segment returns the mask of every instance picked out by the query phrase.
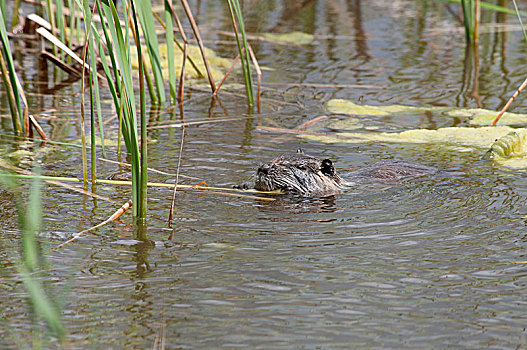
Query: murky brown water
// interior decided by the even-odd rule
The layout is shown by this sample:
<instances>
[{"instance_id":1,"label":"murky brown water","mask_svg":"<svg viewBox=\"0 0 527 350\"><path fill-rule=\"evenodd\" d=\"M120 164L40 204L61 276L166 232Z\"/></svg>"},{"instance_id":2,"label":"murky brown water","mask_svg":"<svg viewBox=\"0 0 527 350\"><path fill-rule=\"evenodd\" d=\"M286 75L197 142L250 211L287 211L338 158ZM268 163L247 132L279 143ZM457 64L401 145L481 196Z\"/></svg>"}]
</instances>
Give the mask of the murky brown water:
<instances>
[{"instance_id":1,"label":"murky brown water","mask_svg":"<svg viewBox=\"0 0 527 350\"><path fill-rule=\"evenodd\" d=\"M208 181L210 185L231 186L248 180L259 163L300 147L312 155L333 158L338 169L354 168L380 159L393 158L433 165L441 169L437 174L388 187L356 188L333 198L301 200L285 197L270 203L253 199L187 191L179 191L174 229L165 227L172 192L153 188L149 193L148 242L135 240L128 213L120 223L112 223L49 255L45 283L63 303L63 320L74 348L150 348L163 329L167 348L335 348L354 347L377 348L526 348L527 299L525 293L527 274L526 257L525 227L527 180L525 172L508 170L480 160L481 152L461 153L442 147L392 144L328 145L259 130L257 116L248 116L244 99L222 94L222 107L211 105L208 95L193 90L185 107L185 121L232 117L242 119L187 127L180 173ZM259 117L265 125L291 128L325 113L324 103L335 97L371 104L441 105L498 109L523 80L527 46L519 32L482 34L477 85L474 90L475 67L456 18L447 11L447 3L430 1L308 2L302 7L294 1L246 3L249 32L301 30L318 36L311 46L291 46L257 42L253 44L261 65L273 69L264 73L267 100ZM3 233L1 240L1 347L16 348L31 341L26 293L16 272L19 236L9 193L0 193ZM51 92L38 76L36 50L29 43L17 42L16 56L32 107L50 117L41 123L55 141L79 140L79 82ZM119 205L85 197L51 185L44 185L43 202L44 221L41 237L53 245L108 218ZM80 148L33 145L34 157L22 157L18 164L29 166L32 158L43 161L42 173L81 177ZM149 151L150 167L174 173L176 169L182 129L151 129ZM424 115L395 118L369 117L363 123L387 130L460 125L462 121L436 116ZM212 19L218 19L223 29L229 30L228 18L216 13L223 2L200 1L198 17L210 47L231 58L235 47L226 47L208 40L226 39L212 31ZM122 204L128 199L128 189L100 185L93 190ZM126 174L126 169L100 162L100 177ZM180 119L180 114L163 112L150 115L150 123ZM2 136L0 146L4 155L23 147ZM525 95L514 103L512 111L525 113ZM152 173L151 181L172 182L174 178ZM485 12L485 21L503 20L503 16ZM10 121L2 119L2 134L10 134ZM362 85L366 88L320 86L315 84ZM115 147L109 146L108 157L115 160ZM181 178L181 183L194 184L200 180ZM2 109L7 108L4 95L0 96Z\"/></svg>"}]
</instances>

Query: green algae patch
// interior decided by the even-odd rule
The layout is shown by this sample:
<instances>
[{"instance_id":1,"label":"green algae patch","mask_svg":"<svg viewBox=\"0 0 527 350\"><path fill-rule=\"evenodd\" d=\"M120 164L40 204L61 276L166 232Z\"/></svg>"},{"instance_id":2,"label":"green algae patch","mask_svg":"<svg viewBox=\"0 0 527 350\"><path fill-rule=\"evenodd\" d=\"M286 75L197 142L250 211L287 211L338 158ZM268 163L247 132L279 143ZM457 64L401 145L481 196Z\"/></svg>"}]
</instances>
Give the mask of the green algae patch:
<instances>
[{"instance_id":1,"label":"green algae patch","mask_svg":"<svg viewBox=\"0 0 527 350\"><path fill-rule=\"evenodd\" d=\"M526 138L526 134L521 132L513 131L504 136L501 137L495 141L487 152L487 157L490 159L499 159L503 160L518 157L523 157L527 152Z\"/></svg>"},{"instance_id":2,"label":"green algae patch","mask_svg":"<svg viewBox=\"0 0 527 350\"><path fill-rule=\"evenodd\" d=\"M489 126L500 112L485 109L473 108L440 107L428 106L416 106L394 105L379 106L365 105L359 105L347 100L339 99L328 100L326 108L330 113L339 114L343 114L359 116L385 116L408 113L425 113L423 112L435 113L447 116L467 119L471 125L482 126ZM497 125L527 125L527 114L507 113L506 112L499 121Z\"/></svg>"},{"instance_id":3,"label":"green algae patch","mask_svg":"<svg viewBox=\"0 0 527 350\"><path fill-rule=\"evenodd\" d=\"M294 32L286 33L282 34L268 33L264 33L263 36L266 40L282 43L286 43L300 45L306 45L311 44L314 40L314 35L297 31L296 31Z\"/></svg>"},{"instance_id":4,"label":"green algae patch","mask_svg":"<svg viewBox=\"0 0 527 350\"><path fill-rule=\"evenodd\" d=\"M301 135L301 137L311 140L326 143L355 143L376 142L399 143L432 144L444 144L474 148L487 148L491 146L495 140L513 131L525 133L527 129L516 129L506 126L500 126L496 127L482 127L478 128L464 127L448 127L435 130L423 129L417 129L391 133L385 132L380 133L362 132L343 132L332 135Z\"/></svg>"},{"instance_id":5,"label":"green algae patch","mask_svg":"<svg viewBox=\"0 0 527 350\"><path fill-rule=\"evenodd\" d=\"M348 100L340 99L334 99L327 102L327 110L332 113L337 114L359 115L380 116L386 116L401 113L414 113L432 111L443 111L448 107L421 107L398 105L375 106L369 105L358 105Z\"/></svg>"},{"instance_id":6,"label":"green algae patch","mask_svg":"<svg viewBox=\"0 0 527 350\"><path fill-rule=\"evenodd\" d=\"M364 125L360 122L360 120L356 118L351 117L345 119L332 122L330 122L326 127L331 128L339 130L354 130L363 129Z\"/></svg>"},{"instance_id":7,"label":"green algae patch","mask_svg":"<svg viewBox=\"0 0 527 350\"><path fill-rule=\"evenodd\" d=\"M31 151L27 149L20 149L10 153L7 155L10 161L15 163L17 164L24 159L30 159L34 156L34 152Z\"/></svg>"},{"instance_id":8,"label":"green algae patch","mask_svg":"<svg viewBox=\"0 0 527 350\"><path fill-rule=\"evenodd\" d=\"M496 161L500 164L510 168L527 168L527 133L521 130L517 130L509 133L501 137L494 142L486 153L484 158Z\"/></svg>"},{"instance_id":9,"label":"green algae patch","mask_svg":"<svg viewBox=\"0 0 527 350\"><path fill-rule=\"evenodd\" d=\"M467 109L473 112L473 116L471 117L470 124L475 125L491 125L491 124L500 112L498 112L484 109ZM527 125L527 114L512 113L506 112L502 116L496 125Z\"/></svg>"},{"instance_id":10,"label":"green algae patch","mask_svg":"<svg viewBox=\"0 0 527 350\"><path fill-rule=\"evenodd\" d=\"M205 48L205 54L214 80L220 81L224 77L225 73L232 63L232 60L220 57L216 53L216 52L208 48ZM195 45L189 45L188 50L188 55L193 61L202 74L206 77L206 71L199 47ZM159 45L159 51L161 59L161 66L164 77L168 77L168 62L167 53L168 51L166 43L164 43ZM176 47L174 49L174 60L176 75L179 77L181 70L183 57L183 53ZM185 79L195 79L202 78L189 62L187 57L187 61L185 65ZM131 48L131 54L132 68L137 71L138 67L137 52L135 48ZM150 70L151 66L148 55L143 55L143 58L146 62L146 66ZM146 47L142 50L146 53Z\"/></svg>"}]
</instances>

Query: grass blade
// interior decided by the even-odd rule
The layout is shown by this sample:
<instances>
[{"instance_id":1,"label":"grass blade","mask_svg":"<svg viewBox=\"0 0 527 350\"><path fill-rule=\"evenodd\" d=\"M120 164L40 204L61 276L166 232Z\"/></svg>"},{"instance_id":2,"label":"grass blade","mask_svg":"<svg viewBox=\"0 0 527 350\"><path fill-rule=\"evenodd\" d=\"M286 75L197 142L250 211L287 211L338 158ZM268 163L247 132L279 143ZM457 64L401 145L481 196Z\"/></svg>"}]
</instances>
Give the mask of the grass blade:
<instances>
[{"instance_id":1,"label":"grass blade","mask_svg":"<svg viewBox=\"0 0 527 350\"><path fill-rule=\"evenodd\" d=\"M176 78L174 60L174 40L173 25L172 18L171 5L169 0L165 0L165 31L167 47L167 54L169 78L169 82L171 102L175 103L177 99L176 82Z\"/></svg>"},{"instance_id":2,"label":"grass blade","mask_svg":"<svg viewBox=\"0 0 527 350\"><path fill-rule=\"evenodd\" d=\"M65 335L65 331L60 320L60 313L49 298L39 282L32 273L39 266L39 251L37 245L35 233L40 230L41 212L41 201L40 197L41 185L41 181L38 177L34 179L29 198L27 210L24 210L22 203L18 203L20 227L22 228L22 233L24 264L19 267L19 271L21 275L24 285L30 296L31 304L37 316L42 317L46 322L49 328L59 339L63 339Z\"/></svg>"},{"instance_id":3,"label":"grass blade","mask_svg":"<svg viewBox=\"0 0 527 350\"><path fill-rule=\"evenodd\" d=\"M246 90L246 93L249 107L252 108L254 105L254 100L253 85L250 65L250 61L246 36L243 22L243 18L240 6L238 0L228 0L228 3L234 32L242 63L242 68ZM240 30L238 33L235 16L236 15L239 24ZM243 49L240 41L240 36L241 34L243 45Z\"/></svg>"},{"instance_id":4,"label":"grass blade","mask_svg":"<svg viewBox=\"0 0 527 350\"><path fill-rule=\"evenodd\" d=\"M133 202L137 212L136 219L140 220L139 224L144 224L146 219L147 201L147 129L146 106L146 99L144 85L144 79L145 71L144 62L142 54L140 42L138 37L136 37L136 46L139 64L140 103L141 122L140 126L141 134L141 144L140 151L141 155L140 160L140 176L136 185L138 188L138 201ZM135 6L133 1L130 2L131 12L136 33L138 33L138 25Z\"/></svg>"},{"instance_id":5,"label":"grass blade","mask_svg":"<svg viewBox=\"0 0 527 350\"><path fill-rule=\"evenodd\" d=\"M31 187L28 204L26 206L22 199L24 198L12 176L14 174L6 174L0 171L0 181L16 194L15 200L18 214L19 228L21 232L22 248L22 259L18 265L18 270L25 288L29 295L29 302L33 312L32 314L35 318L40 317L44 319L49 330L60 340L64 340L66 332L61 322L60 312L55 303L48 295L37 277L36 273L41 265L43 258L38 246L35 232L40 230L41 216L41 184L42 178L38 175L33 177L33 183ZM35 348L39 346L38 340L34 338L38 342L33 344Z\"/></svg>"},{"instance_id":6,"label":"grass blade","mask_svg":"<svg viewBox=\"0 0 527 350\"><path fill-rule=\"evenodd\" d=\"M161 60L159 50L157 35L155 31L155 26L153 12L151 2L148 0L133 0L133 9L137 8L137 12L141 26L143 32L148 54L150 59L150 63L153 71L154 79L156 86L157 96L159 100L159 103L164 103L166 100L162 70ZM136 17L134 14L134 21Z\"/></svg>"},{"instance_id":7,"label":"grass blade","mask_svg":"<svg viewBox=\"0 0 527 350\"><path fill-rule=\"evenodd\" d=\"M472 42L473 37L474 33L474 8L475 8L473 0L461 0L461 3L463 15L463 22L465 30L466 40L468 42Z\"/></svg>"},{"instance_id":8,"label":"grass blade","mask_svg":"<svg viewBox=\"0 0 527 350\"><path fill-rule=\"evenodd\" d=\"M25 287L29 294L31 304L36 314L45 320L50 330L60 339L64 339L66 333L60 321L60 313L49 298L37 279L35 279L25 267L20 267L19 270L21 276Z\"/></svg>"},{"instance_id":9,"label":"grass blade","mask_svg":"<svg viewBox=\"0 0 527 350\"><path fill-rule=\"evenodd\" d=\"M15 70L6 28L4 20L4 15L2 11L0 14L0 40L2 44L0 49L2 69L4 72L2 75L6 87L10 96L10 109L11 107L13 125L15 132L21 132L25 134L26 132L24 128L22 108L20 96L17 86L16 74Z\"/></svg>"},{"instance_id":10,"label":"grass blade","mask_svg":"<svg viewBox=\"0 0 527 350\"><path fill-rule=\"evenodd\" d=\"M103 0L99 2L104 13L106 21L104 25L110 32L116 58L118 65L113 67L114 71L121 73L116 78L116 82L122 79L122 83L116 83L117 92L122 100L115 106L123 112L122 119L123 135L127 150L131 157L132 171L132 189L133 215L136 219L146 217L146 186L141 184L146 181L146 167L142 170L141 165L146 163L147 159L146 152L146 102L144 84L144 69L141 48L137 34L139 29L134 1L129 1L123 9L125 18L130 19L125 21L125 34L123 34L117 11L112 1L107 2ZM141 129L142 142L139 148L137 129L137 114L134 95L130 55L130 46L128 40L129 28L134 34L139 61L140 88L141 122L145 127ZM129 23L134 27L128 28Z\"/></svg>"}]
</instances>

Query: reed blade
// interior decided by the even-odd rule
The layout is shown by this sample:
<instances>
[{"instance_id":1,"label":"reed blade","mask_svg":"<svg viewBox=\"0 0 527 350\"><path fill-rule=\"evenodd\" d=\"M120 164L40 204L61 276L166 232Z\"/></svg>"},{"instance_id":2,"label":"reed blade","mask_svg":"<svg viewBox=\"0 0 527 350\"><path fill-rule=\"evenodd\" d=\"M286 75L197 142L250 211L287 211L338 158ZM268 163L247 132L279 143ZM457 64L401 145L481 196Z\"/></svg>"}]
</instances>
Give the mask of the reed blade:
<instances>
[{"instance_id":1,"label":"reed blade","mask_svg":"<svg viewBox=\"0 0 527 350\"><path fill-rule=\"evenodd\" d=\"M38 174L34 176L27 205L22 198L27 198L20 192L20 188L14 178L4 172L0 172L0 182L15 194L15 200L18 216L18 225L21 232L21 259L18 265L17 269L26 290L29 295L28 302L33 312L30 314L35 318L41 318L45 320L47 327L51 332L55 336L60 340L64 340L66 333L64 326L62 324L58 303L53 300L40 281L38 277L38 271L42 267L44 259L37 243L37 237L35 233L40 230L41 218L41 184L42 180Z\"/></svg>"},{"instance_id":2,"label":"reed blade","mask_svg":"<svg viewBox=\"0 0 527 350\"><path fill-rule=\"evenodd\" d=\"M140 106L140 115L141 119L140 128L141 132L140 159L140 171L139 182L137 183L138 191L138 201L134 202L134 207L137 212L136 219L141 220L136 222L142 227L144 227L146 218L147 202L147 129L146 106L146 100L144 82L145 68L139 39L137 36L136 46L139 64ZM138 32L138 22L136 18L136 9L133 2L131 2L132 17L136 32Z\"/></svg>"},{"instance_id":3,"label":"reed blade","mask_svg":"<svg viewBox=\"0 0 527 350\"><path fill-rule=\"evenodd\" d=\"M3 12L0 12L0 40L2 44L0 48L1 61L3 73L2 77L10 98L9 99L11 111L11 116L15 132L21 132L25 135L25 131L23 119L23 112L20 94L18 87L14 63L7 34L7 30L5 25Z\"/></svg>"},{"instance_id":4,"label":"reed blade","mask_svg":"<svg viewBox=\"0 0 527 350\"><path fill-rule=\"evenodd\" d=\"M238 0L228 0L228 4L236 40L242 63L242 70L245 84L247 100L249 108L253 108L254 104L254 97L252 77L250 63L250 58L247 41L243 20L242 12ZM239 26L239 32L238 29L237 22ZM240 40L240 35L241 37L241 43Z\"/></svg>"},{"instance_id":5,"label":"reed blade","mask_svg":"<svg viewBox=\"0 0 527 350\"><path fill-rule=\"evenodd\" d=\"M127 150L131 157L132 171L132 189L133 217L144 219L146 215L146 185L142 185L146 178L146 168L142 170L142 166L147 160L146 151L146 101L144 83L145 79L144 72L144 63L138 36L139 30L138 18L134 0L123 4L124 18L129 19L124 21L124 34L117 11L112 1L98 0L106 21L102 23L107 39L108 45L112 44L115 59L113 69L116 74L115 93L114 100L117 110L122 111L122 131ZM141 124L145 126L141 128L141 146L138 142L136 101L133 86L131 57L130 53L129 32L133 32L139 61ZM104 72L109 78L109 69Z\"/></svg>"},{"instance_id":6,"label":"reed blade","mask_svg":"<svg viewBox=\"0 0 527 350\"><path fill-rule=\"evenodd\" d=\"M466 41L468 42L472 42L474 35L475 17L474 15L475 11L475 7L474 0L461 0L461 3L463 15L463 22L465 31Z\"/></svg>"},{"instance_id":7,"label":"reed blade","mask_svg":"<svg viewBox=\"0 0 527 350\"><path fill-rule=\"evenodd\" d=\"M172 14L169 0L165 0L165 32L167 47L167 54L169 79L170 97L172 103L175 103L177 99L176 80L175 66L174 55L174 36L173 29Z\"/></svg>"},{"instance_id":8,"label":"reed blade","mask_svg":"<svg viewBox=\"0 0 527 350\"><path fill-rule=\"evenodd\" d=\"M155 24L151 2L148 0L133 0L133 8L137 8L137 16L133 16L134 20L138 17L141 24L142 31L144 35L145 42L150 60L151 67L153 72L155 85L156 85L157 97L160 103L164 103L166 100L162 70L161 60L157 36L155 29ZM147 72L145 69L145 75Z\"/></svg>"}]
</instances>

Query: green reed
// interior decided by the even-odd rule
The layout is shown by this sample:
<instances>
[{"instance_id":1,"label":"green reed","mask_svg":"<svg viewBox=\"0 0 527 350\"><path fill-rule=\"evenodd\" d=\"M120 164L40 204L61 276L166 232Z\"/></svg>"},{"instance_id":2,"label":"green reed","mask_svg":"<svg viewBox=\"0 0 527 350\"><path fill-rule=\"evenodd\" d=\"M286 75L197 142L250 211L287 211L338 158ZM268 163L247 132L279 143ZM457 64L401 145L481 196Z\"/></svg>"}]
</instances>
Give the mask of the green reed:
<instances>
[{"instance_id":1,"label":"green reed","mask_svg":"<svg viewBox=\"0 0 527 350\"><path fill-rule=\"evenodd\" d=\"M120 22L117 10L112 1L97 0L96 4L102 19L102 25L107 44L112 43L112 47L109 47L115 55L110 55L114 74L111 74L109 67L103 65L104 70L111 89L115 107L117 111L122 111L122 132L126 147L131 159L132 169L132 190L133 212L134 218L144 220L146 216L146 207L147 199L146 190L147 176L146 172L147 158L146 150L147 146L146 127L146 102L144 84L144 64L139 37L139 28L134 1L128 2L127 6L123 6L124 20L124 33ZM136 100L133 86L132 71L132 59L130 53L130 32L134 32L135 41L139 64L140 84L141 144L140 146L137 131L137 119ZM101 41L98 37L96 41L101 48ZM133 26L130 29L128 18ZM99 34L94 33L94 37ZM103 62L106 57L102 57ZM115 77L115 82L111 82Z\"/></svg>"},{"instance_id":2,"label":"green reed","mask_svg":"<svg viewBox=\"0 0 527 350\"><path fill-rule=\"evenodd\" d=\"M515 12L517 16L519 22L522 29L522 32L525 40L527 43L527 33L522 20L522 15L518 8L516 1L517 0L513 0L514 8L515 8Z\"/></svg>"},{"instance_id":3,"label":"green reed","mask_svg":"<svg viewBox=\"0 0 527 350\"><path fill-rule=\"evenodd\" d=\"M11 23L11 28L12 28L18 24L18 14L20 6L21 0L15 0L14 5L12 11L13 17ZM2 10L4 11L3 13L5 14L6 9L5 7L6 1L2 1L3 5L1 6L3 6ZM4 21L6 20L4 17Z\"/></svg>"},{"instance_id":4,"label":"green reed","mask_svg":"<svg viewBox=\"0 0 527 350\"><path fill-rule=\"evenodd\" d=\"M165 35L167 46L167 55L169 79L170 97L172 103L176 103L177 99L176 76L175 70L174 51L174 36L173 32L172 9L170 2L170 0L164 0L165 16Z\"/></svg>"},{"instance_id":5,"label":"green reed","mask_svg":"<svg viewBox=\"0 0 527 350\"><path fill-rule=\"evenodd\" d=\"M5 1L0 1L0 16L1 16L4 23L8 22L7 21L7 2ZM17 16L13 18L13 21L15 21L15 18L17 18Z\"/></svg>"},{"instance_id":6,"label":"green reed","mask_svg":"<svg viewBox=\"0 0 527 350\"><path fill-rule=\"evenodd\" d=\"M63 10L64 4L63 0L55 0L55 9L56 9L55 13L56 17L57 29L59 30L60 38L63 43L67 43L65 28L66 28L64 21ZM61 59L64 60L65 56L65 55L62 51L61 54Z\"/></svg>"},{"instance_id":7,"label":"green reed","mask_svg":"<svg viewBox=\"0 0 527 350\"><path fill-rule=\"evenodd\" d=\"M241 60L248 104L250 109L254 107L254 98L252 77L250 63L250 58L247 40L246 36L241 8L238 0L228 0L228 4L237 44ZM237 28L235 16L236 16L239 27L239 33ZM241 39L242 43L240 43L240 35Z\"/></svg>"},{"instance_id":8,"label":"green reed","mask_svg":"<svg viewBox=\"0 0 527 350\"><path fill-rule=\"evenodd\" d=\"M102 112L100 100L99 85L98 75L96 70L97 64L97 59L95 51L95 40L93 39L95 31L93 24L92 14L87 1L85 1L83 10L85 26L86 38L88 54L84 56L89 58L89 66L92 68L89 72L89 85L90 107L91 142L91 175L92 181L96 179L96 138L95 133L96 129L96 114L98 119L99 130L103 157L106 156L105 148L103 120L102 119Z\"/></svg>"},{"instance_id":9,"label":"green reed","mask_svg":"<svg viewBox=\"0 0 527 350\"><path fill-rule=\"evenodd\" d=\"M184 51L183 66L187 57L187 42L183 31L181 34L186 47L182 47L174 38L174 20L182 32L182 27L169 0L165 0L165 12L168 70L168 85L164 79L152 5L149 1L126 0L119 7L119 13L114 1L104 0L95 0L91 8L89 0L45 0L44 5L51 27L51 33L61 38L53 42L54 54L60 47L62 58L71 56L66 45L72 44L75 31L78 39L80 19L83 20L86 44L83 57L89 68L82 71L87 74L87 91L89 96L91 135L91 178L95 181L96 173L96 130L99 125L103 156L105 156L105 146L99 82L103 76L106 81L119 117L119 141L122 136L132 163L132 188L133 214L136 219L146 217L147 147L146 120L146 90L150 95L150 104L162 104L166 102L165 83L169 87L171 103L183 101L183 83L184 67L182 71L178 90L174 60L174 42ZM254 106L254 99L249 50L239 0L228 0L238 47L240 53L248 103L250 107ZM187 2L182 0L182 5L188 17L202 53L212 91L217 93L208 65L199 32ZM17 94L13 92L13 115L20 116L12 120L23 130L22 104ZM134 90L132 63L136 58L139 66L139 82L138 91ZM10 68L6 68L5 80L15 89L20 86L15 80L11 81ZM10 55L6 55L3 49L0 53L0 59L6 57L6 67L14 67ZM84 129L84 103L82 103L82 126L84 145L86 140ZM83 157L83 168L87 169L87 152L84 146ZM7 35L4 28L2 37L3 47L7 47ZM93 12L97 13L101 19L100 23L93 21ZM105 74L99 74L96 69L99 64ZM135 59L130 52L132 48L138 52ZM68 13L62 5L67 5ZM68 25L71 32L65 31ZM158 16L158 21L163 25L162 21ZM190 57L189 62L194 65Z\"/></svg>"},{"instance_id":10,"label":"green reed","mask_svg":"<svg viewBox=\"0 0 527 350\"><path fill-rule=\"evenodd\" d=\"M19 86L16 75L14 62L12 56L5 23L3 9L0 7L0 40L2 44L0 48L0 63L2 74L2 79L7 92L13 127L16 133L24 133L23 109L21 99Z\"/></svg>"},{"instance_id":11,"label":"green reed","mask_svg":"<svg viewBox=\"0 0 527 350\"><path fill-rule=\"evenodd\" d=\"M466 40L467 42L471 42L475 39L476 16L475 12L476 8L475 4L476 0L461 0L461 3L463 15Z\"/></svg>"},{"instance_id":12,"label":"green reed","mask_svg":"<svg viewBox=\"0 0 527 350\"><path fill-rule=\"evenodd\" d=\"M48 19L51 26L51 32L53 35L56 31L56 22L55 13L54 13L52 4L51 0L46 0L46 7L45 7ZM55 56L57 55L57 48L53 45L52 49Z\"/></svg>"},{"instance_id":13,"label":"green reed","mask_svg":"<svg viewBox=\"0 0 527 350\"><path fill-rule=\"evenodd\" d=\"M45 268L45 264L44 257L39 247L35 233L40 230L41 218L41 180L38 176L34 178L27 205L22 198L26 197L21 192L20 187L13 177L5 176L6 174L0 173L0 182L11 191L14 195L16 207L18 214L18 225L21 232L21 252L22 256L18 266L18 272L20 275L24 286L29 295L28 302L32 311L30 314L33 319L34 334L38 334L38 320L42 318L45 322L49 333L57 338L62 342L65 338L66 332L62 323L59 304L44 287L39 278L39 272ZM42 347L42 342L33 336L33 347L36 348Z\"/></svg>"},{"instance_id":14,"label":"green reed","mask_svg":"<svg viewBox=\"0 0 527 350\"><path fill-rule=\"evenodd\" d=\"M166 101L161 61L157 36L155 29L155 24L152 7L150 1L131 1L132 7L134 15L137 6L137 14L132 17L134 20L138 17L144 36L145 43L150 60L151 68L153 72L154 79L156 86L157 98L161 104ZM155 105L158 101L152 100ZM144 64L144 59L140 61Z\"/></svg>"}]
</instances>

